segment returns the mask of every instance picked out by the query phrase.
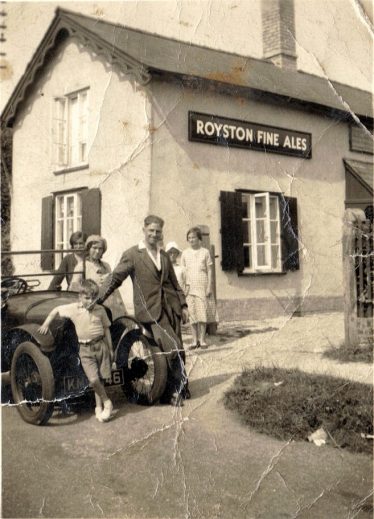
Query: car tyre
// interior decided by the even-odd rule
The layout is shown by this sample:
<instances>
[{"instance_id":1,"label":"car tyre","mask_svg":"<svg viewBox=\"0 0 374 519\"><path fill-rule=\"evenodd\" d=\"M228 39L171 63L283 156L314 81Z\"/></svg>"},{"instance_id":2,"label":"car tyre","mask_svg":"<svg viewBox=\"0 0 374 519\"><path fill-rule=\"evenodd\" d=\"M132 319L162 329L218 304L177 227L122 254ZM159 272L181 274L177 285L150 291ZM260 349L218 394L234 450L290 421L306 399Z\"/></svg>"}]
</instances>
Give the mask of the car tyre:
<instances>
[{"instance_id":1,"label":"car tyre","mask_svg":"<svg viewBox=\"0 0 374 519\"><path fill-rule=\"evenodd\" d=\"M158 401L165 390L167 379L167 365L165 355L157 346L152 344L142 335L137 331L130 332L125 343L120 349L120 354L117 360L119 367L123 367L124 377L124 384L122 387L125 394L129 401L143 405L151 405Z\"/></svg>"},{"instance_id":2,"label":"car tyre","mask_svg":"<svg viewBox=\"0 0 374 519\"><path fill-rule=\"evenodd\" d=\"M28 342L22 342L16 349L13 356L11 366L11 384L13 399L18 411L25 422L36 425L43 425L47 423L52 414L54 406L55 388L53 372L49 360L34 343Z\"/></svg>"}]
</instances>

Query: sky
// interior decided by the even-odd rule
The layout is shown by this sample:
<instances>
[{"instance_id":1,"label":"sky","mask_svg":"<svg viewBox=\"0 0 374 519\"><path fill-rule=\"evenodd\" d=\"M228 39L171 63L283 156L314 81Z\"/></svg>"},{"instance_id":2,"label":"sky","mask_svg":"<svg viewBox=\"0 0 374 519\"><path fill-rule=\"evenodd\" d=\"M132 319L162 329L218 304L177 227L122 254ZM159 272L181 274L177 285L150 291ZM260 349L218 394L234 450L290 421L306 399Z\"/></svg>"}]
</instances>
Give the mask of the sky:
<instances>
[{"instance_id":1,"label":"sky","mask_svg":"<svg viewBox=\"0 0 374 519\"><path fill-rule=\"evenodd\" d=\"M1 50L6 53L2 63L6 67L1 69L0 111L11 94L53 18L57 6L128 26L202 45L257 58L262 58L261 0L139 0L115 2L104 1L66 2L6 2L1 4L7 15L3 17L7 27L3 31L5 39ZM295 0L296 45L299 70L322 76L369 91L373 90L373 10L374 0Z\"/></svg>"}]
</instances>

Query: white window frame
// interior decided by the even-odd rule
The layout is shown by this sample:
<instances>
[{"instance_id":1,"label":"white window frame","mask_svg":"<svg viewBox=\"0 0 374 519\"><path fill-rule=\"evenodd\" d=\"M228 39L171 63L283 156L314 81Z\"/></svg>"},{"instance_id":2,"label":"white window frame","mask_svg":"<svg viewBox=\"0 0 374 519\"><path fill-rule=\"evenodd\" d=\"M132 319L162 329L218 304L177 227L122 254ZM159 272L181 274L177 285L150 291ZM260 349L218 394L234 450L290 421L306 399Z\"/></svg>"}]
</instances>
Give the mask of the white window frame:
<instances>
[{"instance_id":1,"label":"white window frame","mask_svg":"<svg viewBox=\"0 0 374 519\"><path fill-rule=\"evenodd\" d=\"M82 207L81 192L77 191L72 192L67 192L55 195L54 214L54 249L71 249L70 240L71 232L81 231L82 229ZM74 213L72 218L67 215L67 207L68 199L73 197L73 201ZM62 241L57 241L58 235L58 228L61 220L63 223ZM58 214L59 202L62 199L63 207L63 215L62 217ZM73 219L73 227L72 231L68 233L68 226L67 224L69 219ZM59 264L62 259L62 254L56 253L55 264Z\"/></svg>"},{"instance_id":2,"label":"white window frame","mask_svg":"<svg viewBox=\"0 0 374 519\"><path fill-rule=\"evenodd\" d=\"M69 168L78 168L88 166L88 123L89 87L67 94L64 96L54 98L54 128L53 145L54 161L57 171ZM72 102L77 99L77 116L73 121L72 117ZM76 128L76 135L72 135L74 123ZM77 146L77 151L73 150Z\"/></svg>"},{"instance_id":3,"label":"white window frame","mask_svg":"<svg viewBox=\"0 0 374 519\"><path fill-rule=\"evenodd\" d=\"M243 247L247 247L250 254L250 267L245 267L243 273L277 273L282 272L281 256L280 211L279 197L275 194L267 192L250 193L242 192L242 200L246 202L249 210L247 211L248 217L246 218L242 217L242 222L246 222L249 227L247 236L251 236L250 241L243 243ZM258 242L256 224L260 220L264 220L264 242ZM264 199L265 205L265 213L263 217L256 216L256 200ZM263 265L258 265L258 246L264 246L265 254L265 261ZM270 213L270 200L276 200L276 218L272 219ZM271 222L277 222L275 237L275 242L272 242L271 231ZM272 268L273 260L272 255L273 251L273 247L277 247L277 259L276 266Z\"/></svg>"}]
</instances>

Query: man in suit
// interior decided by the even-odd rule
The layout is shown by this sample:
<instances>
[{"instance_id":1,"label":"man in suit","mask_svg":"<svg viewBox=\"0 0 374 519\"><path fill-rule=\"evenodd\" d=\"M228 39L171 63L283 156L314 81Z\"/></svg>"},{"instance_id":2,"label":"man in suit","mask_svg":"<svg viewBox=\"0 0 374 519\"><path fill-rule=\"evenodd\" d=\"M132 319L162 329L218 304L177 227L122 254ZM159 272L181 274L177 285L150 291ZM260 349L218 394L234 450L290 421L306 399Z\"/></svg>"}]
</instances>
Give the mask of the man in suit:
<instances>
[{"instance_id":1,"label":"man in suit","mask_svg":"<svg viewBox=\"0 0 374 519\"><path fill-rule=\"evenodd\" d=\"M177 281L173 267L168 256L160 247L164 222L159 216L150 215L145 218L143 227L144 239L137 245L124 252L120 261L102 288L100 299L102 303L130 275L133 285L135 317L152 331L155 340L167 354L168 370L168 381L163 401L167 401L172 405L183 405L182 397L189 397L189 391L187 387L187 378L184 365L185 356L182 344L180 322L188 322L188 310L184 294Z\"/></svg>"}]
</instances>

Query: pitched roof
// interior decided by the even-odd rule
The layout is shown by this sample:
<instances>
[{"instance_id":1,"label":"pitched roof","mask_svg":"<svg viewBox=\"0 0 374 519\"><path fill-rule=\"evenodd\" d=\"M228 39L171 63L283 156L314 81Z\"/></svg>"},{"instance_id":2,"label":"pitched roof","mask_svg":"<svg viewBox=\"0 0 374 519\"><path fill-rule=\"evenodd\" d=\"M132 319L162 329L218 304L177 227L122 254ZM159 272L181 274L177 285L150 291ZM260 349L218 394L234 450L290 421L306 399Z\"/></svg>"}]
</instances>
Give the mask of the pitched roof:
<instances>
[{"instance_id":1,"label":"pitched roof","mask_svg":"<svg viewBox=\"0 0 374 519\"><path fill-rule=\"evenodd\" d=\"M329 116L352 120L352 114L363 117L370 122L373 117L372 93L309 74L284 70L266 61L241 56L168 38L115 24L59 8L47 32L4 109L3 118L7 124L11 124L17 112L19 105L26 96L28 88L32 83L37 72L43 65L48 51L56 45L61 34L76 36L85 42L94 46L96 51L104 55L111 63L116 62L123 68L125 73L133 75L137 81L144 83L148 81L154 76L171 76L206 81L214 81L226 88L252 92L263 97L271 97L326 112Z\"/></svg>"},{"instance_id":2,"label":"pitched roof","mask_svg":"<svg viewBox=\"0 0 374 519\"><path fill-rule=\"evenodd\" d=\"M374 164L371 162L365 162L361 161L344 159L344 162L351 174L372 194L374 193Z\"/></svg>"}]
</instances>

